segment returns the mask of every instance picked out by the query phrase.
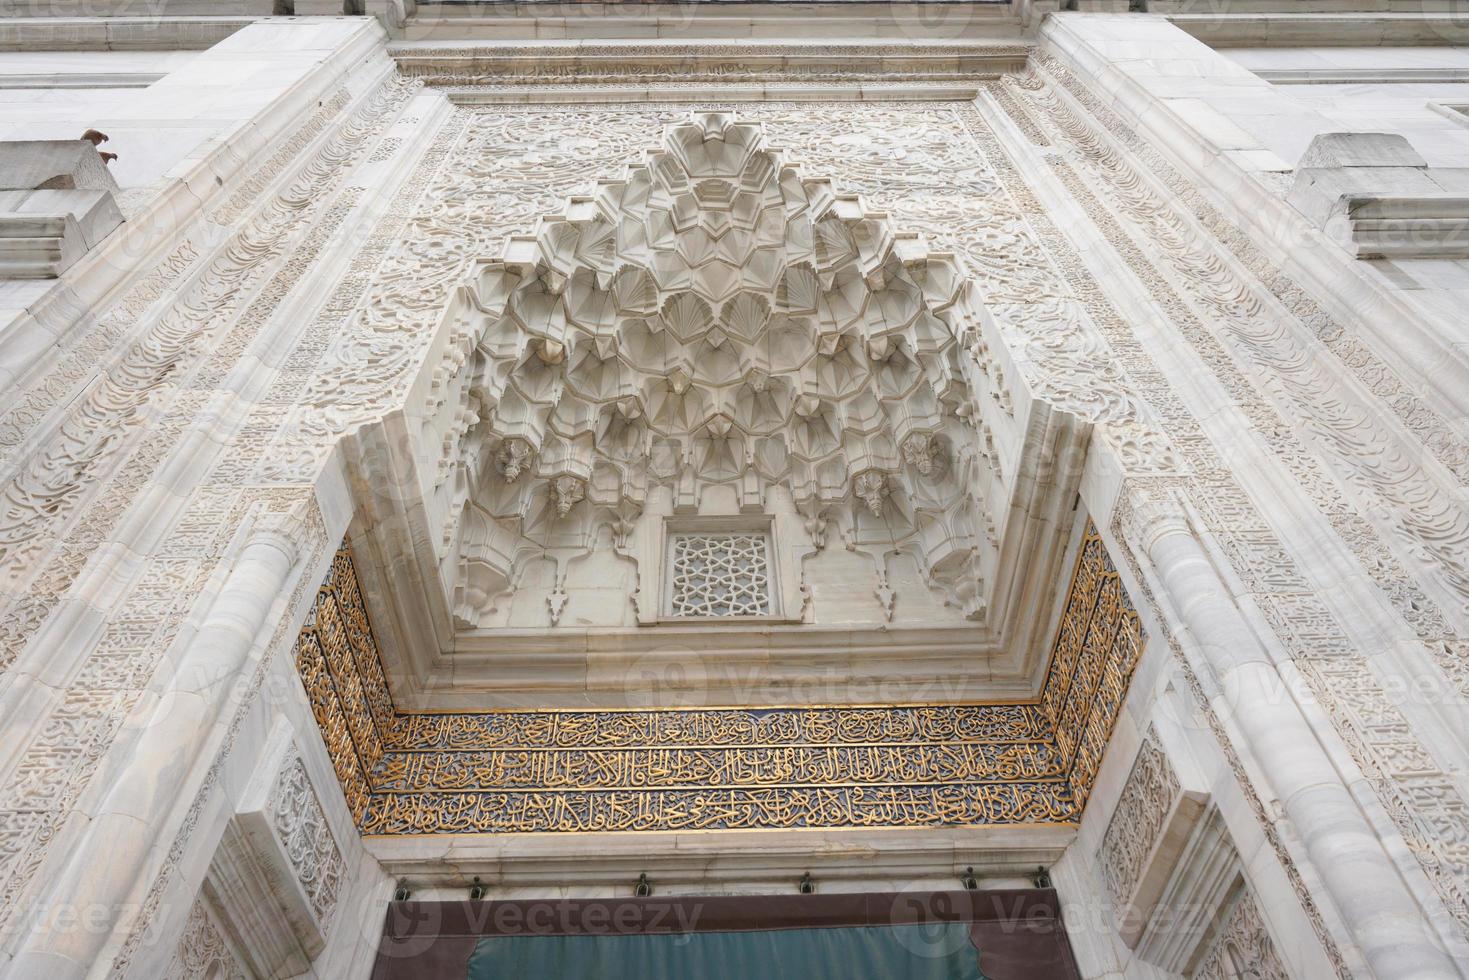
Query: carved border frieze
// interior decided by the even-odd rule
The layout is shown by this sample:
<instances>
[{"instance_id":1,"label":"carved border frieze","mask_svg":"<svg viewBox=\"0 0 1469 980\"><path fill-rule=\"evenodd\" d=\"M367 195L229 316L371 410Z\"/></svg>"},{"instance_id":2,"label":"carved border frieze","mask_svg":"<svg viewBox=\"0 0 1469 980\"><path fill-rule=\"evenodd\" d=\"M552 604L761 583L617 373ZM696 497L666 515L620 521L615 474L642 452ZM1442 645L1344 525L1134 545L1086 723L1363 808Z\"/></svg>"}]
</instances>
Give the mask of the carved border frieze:
<instances>
[{"instance_id":1,"label":"carved border frieze","mask_svg":"<svg viewBox=\"0 0 1469 980\"><path fill-rule=\"evenodd\" d=\"M200 267L184 272L182 251L128 292L112 316L135 318L148 297L177 278L183 285L177 299L140 324L141 332L87 394L67 409L49 450L25 462L0 492L9 503L0 537L0 572L9 576L8 602L0 616L0 667L19 655L82 574L156 475L241 360L284 296L300 283L347 213L345 178L412 93L413 86L391 82L366 94L355 108L325 133L310 122L299 146L317 145L295 164L278 191L261 201ZM14 856L5 869L0 918L10 913L47 854L51 829L62 822L176 636L219 559L219 550L250 511L304 495L295 488L246 488L228 456L204 481L178 523L179 531L143 562L129 589L117 596L99 641L90 646L44 727L40 725L0 797L0 853ZM247 430L231 452L234 458L260 451ZM272 165L297 157L285 151ZM257 173L245 182L270 183Z\"/></svg>"},{"instance_id":2,"label":"carved border frieze","mask_svg":"<svg viewBox=\"0 0 1469 980\"><path fill-rule=\"evenodd\" d=\"M350 554L340 549L297 646L298 670L351 811L364 833L379 834L969 825L1077 822L1144 643L1140 622L1095 529L1087 527L1041 697L1035 703L893 707L503 711L469 714L401 714L394 710Z\"/></svg>"},{"instance_id":3,"label":"carved border frieze","mask_svg":"<svg viewBox=\"0 0 1469 980\"><path fill-rule=\"evenodd\" d=\"M1249 338L1251 319L1264 316L1258 287L1220 257L1227 249L1204 229L1223 234L1234 248L1245 249L1243 235L1212 211L1202 220L1180 214L1182 201L1203 207L1203 199L1158 155L1050 58L1041 67L1001 83L1007 98L996 102L1026 122L1020 129L1053 151L1046 156L1056 175L1178 327L1179 331L1231 394L1330 522L1450 680L1457 683L1465 676L1459 639L1434 601L1392 555L1403 543L1375 529L1301 437L1236 360L1235 344L1245 347L1244 363L1261 360L1267 348ZM1128 323L1098 294L1094 311L1194 473L1182 483L1212 533L1216 535L1296 663L1451 913L1469 930L1469 874L1460 842L1469 831L1469 808L1445 768L1437 763L1313 585L1156 366ZM1269 275L1256 252L1247 264L1289 297L1308 334L1327 320L1299 288ZM1295 391L1293 418L1321 416L1320 433L1339 423L1336 408L1312 401L1329 395L1308 385ZM1398 452L1337 443L1332 450L1345 459L1389 461L1406 457ZM1193 257L1190 268L1164 276L1159 263L1168 250ZM1404 488L1374 478L1348 480L1393 495ZM1296 361L1317 364L1316 355L1303 349L1285 358L1284 372ZM1435 505L1437 516L1457 527L1459 507ZM1063 235L1049 235L1057 255L1075 254ZM1176 191L1170 198L1153 189L1155 176ZM1094 290L1089 276L1078 267L1074 278ZM1445 526L1440 540L1452 540L1460 532ZM1152 173L1142 173L1136 161L1145 160ZM1217 336L1213 324L1234 332ZM1279 373L1267 363L1264 374Z\"/></svg>"}]
</instances>

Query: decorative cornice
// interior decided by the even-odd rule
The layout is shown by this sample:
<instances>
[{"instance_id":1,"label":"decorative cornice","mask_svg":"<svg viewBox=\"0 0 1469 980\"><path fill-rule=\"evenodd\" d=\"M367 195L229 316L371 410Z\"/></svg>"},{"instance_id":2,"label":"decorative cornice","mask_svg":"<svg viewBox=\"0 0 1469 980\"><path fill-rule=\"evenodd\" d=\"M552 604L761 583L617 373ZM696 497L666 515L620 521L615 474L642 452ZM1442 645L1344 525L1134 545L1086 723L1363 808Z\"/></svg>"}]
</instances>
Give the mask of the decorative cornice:
<instances>
[{"instance_id":1,"label":"decorative cornice","mask_svg":"<svg viewBox=\"0 0 1469 980\"><path fill-rule=\"evenodd\" d=\"M68 51L171 50L205 50L261 18L254 16L214 16L208 15L164 16L138 15L60 17L18 16L0 18L0 51L64 50Z\"/></svg>"},{"instance_id":2,"label":"decorative cornice","mask_svg":"<svg viewBox=\"0 0 1469 980\"><path fill-rule=\"evenodd\" d=\"M1169 13L1168 21L1212 47L1359 47L1443 45L1462 43L1465 33L1462 16L1450 7L1440 10L1349 10L1331 11L1309 10L1253 10L1246 12Z\"/></svg>"},{"instance_id":3,"label":"decorative cornice","mask_svg":"<svg viewBox=\"0 0 1469 980\"><path fill-rule=\"evenodd\" d=\"M1032 49L1029 44L1008 42L937 43L883 41L841 44L754 41L744 44L678 41L586 44L571 42L513 45L487 43L476 45L401 44L388 48L403 74L434 87L452 87L461 96L476 90L516 86L553 89L559 86L638 86L699 83L750 84L769 82L787 86L820 83L842 85L980 82L1024 69Z\"/></svg>"}]
</instances>

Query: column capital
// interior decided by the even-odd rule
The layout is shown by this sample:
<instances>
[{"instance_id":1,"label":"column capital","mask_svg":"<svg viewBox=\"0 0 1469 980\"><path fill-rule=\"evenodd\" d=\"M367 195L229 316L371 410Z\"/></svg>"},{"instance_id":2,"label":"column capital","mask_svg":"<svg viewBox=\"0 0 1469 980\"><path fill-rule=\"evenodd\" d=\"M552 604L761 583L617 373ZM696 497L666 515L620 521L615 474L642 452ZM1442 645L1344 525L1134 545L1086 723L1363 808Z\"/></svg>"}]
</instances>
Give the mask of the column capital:
<instances>
[{"instance_id":1,"label":"column capital","mask_svg":"<svg viewBox=\"0 0 1469 980\"><path fill-rule=\"evenodd\" d=\"M300 557L302 545L309 537L310 521L303 506L296 506L286 511L265 511L257 517L250 532L248 548L258 544L273 547L283 554L289 565L294 566Z\"/></svg>"},{"instance_id":2,"label":"column capital","mask_svg":"<svg viewBox=\"0 0 1469 980\"><path fill-rule=\"evenodd\" d=\"M1175 490L1125 493L1121 506L1120 522L1124 536L1129 539L1145 553L1150 553L1159 539L1174 533L1192 534L1192 530L1186 507L1182 498Z\"/></svg>"}]
</instances>

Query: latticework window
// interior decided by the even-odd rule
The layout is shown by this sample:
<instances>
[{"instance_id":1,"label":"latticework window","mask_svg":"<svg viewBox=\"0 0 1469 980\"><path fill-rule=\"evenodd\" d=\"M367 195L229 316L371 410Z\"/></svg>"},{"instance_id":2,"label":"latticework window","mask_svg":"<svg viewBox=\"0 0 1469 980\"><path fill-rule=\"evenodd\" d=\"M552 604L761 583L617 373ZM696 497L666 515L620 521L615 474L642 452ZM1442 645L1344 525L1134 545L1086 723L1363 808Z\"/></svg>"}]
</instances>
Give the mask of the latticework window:
<instances>
[{"instance_id":1,"label":"latticework window","mask_svg":"<svg viewBox=\"0 0 1469 980\"><path fill-rule=\"evenodd\" d=\"M670 535L668 578L668 615L676 617L723 617L772 615L770 543L768 534L761 531L713 533L677 532Z\"/></svg>"}]
</instances>

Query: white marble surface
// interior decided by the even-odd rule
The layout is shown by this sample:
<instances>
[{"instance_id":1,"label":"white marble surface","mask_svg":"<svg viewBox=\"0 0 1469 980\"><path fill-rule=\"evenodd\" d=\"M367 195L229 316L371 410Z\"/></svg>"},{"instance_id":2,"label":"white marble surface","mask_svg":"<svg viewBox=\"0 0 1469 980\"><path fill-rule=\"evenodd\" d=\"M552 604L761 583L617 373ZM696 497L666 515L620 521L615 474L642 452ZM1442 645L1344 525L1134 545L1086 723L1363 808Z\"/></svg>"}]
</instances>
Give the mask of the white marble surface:
<instances>
[{"instance_id":1,"label":"white marble surface","mask_svg":"<svg viewBox=\"0 0 1469 980\"><path fill-rule=\"evenodd\" d=\"M100 495L138 493L0 681L0 770L7 793L34 795L72 779L89 787L56 822L27 900L93 903L146 918L148 939L123 966L135 977L165 976L226 828L284 729L289 731L347 871L314 976L365 978L394 876L410 875L424 897L455 897L471 874L487 876L496 898L616 894L656 859L664 893L785 891L807 869L832 891L948 885L966 865L1013 886L1033 864L1052 864L1085 976L1159 980L1159 968L1127 949L1105 896L1098 853L1141 742L1153 730L1188 783L1208 795L1214 840L1166 850L1156 863L1174 895L1217 882L1202 866L1227 857L1261 913L1283 972L1299 980L1333 975L1320 935L1339 941L1348 971L1385 978L1466 975L1464 956L1423 937L1456 928L1418 866L1414 849L1455 838L1410 842L1376 798L1385 777L1368 778L1360 748L1337 735L1244 576L1262 575L1195 522L1200 498L1165 513L1166 534L1146 522L1107 522L1120 498L1132 514L1136 461L1098 437L1086 461L1076 522L1096 514L1151 636L1081 826L963 830L359 840L290 660L290 640L335 544L361 507L340 448L311 476L270 482L242 464L295 404L302 425L361 404L275 383L292 370L311 376L327 354L302 338L342 326L375 235L431 249L463 215L402 229L389 222L440 126L456 117L439 93L421 92L347 121L389 73L382 36L359 20L255 24L208 52L0 55L0 134L76 136L80 122L111 133L116 175L144 216L177 219L146 256L189 245L185 276L135 303L125 327L171 359L127 430L156 438L178 410L188 415L136 485L107 484ZM1460 97L1461 83L1270 84L1248 70L1457 70L1462 50L1213 52L1156 16L1057 15L1042 30L1043 45L1140 134L1140 146L1109 159L1125 177L1143 147L1158 149L1277 259L1270 270L1303 281L1363 343L1357 356L1388 359L1455 429L1466 415L1462 325L1469 294L1464 261L1358 262L1302 229L1278 191L1313 135L1347 128L1403 133L1432 168L1458 164L1465 127L1425 103ZM1437 668L1394 610L1389 590L1430 589L1446 563L1422 560L1401 580L1384 571L1404 540L1371 524L1365 531L1381 565L1358 561L1334 520L1360 509L1381 520L1415 503L1380 496L1323 503L1264 441L1286 427L1319 433L1321 419L1297 407L1288 425L1270 414L1288 367L1329 362L1319 347L1294 346L1289 366L1249 364L1240 379L1201 357L1173 320L1193 308L1220 345L1236 345L1235 329L1273 327L1269 341L1300 336L1294 315L1184 222L1165 240L1152 222L1173 200L1121 216L1128 243L1105 234L1104 213L1082 207L1081 195L1150 187L1149 179L1062 183L1063 164L1084 170L1111 145L1098 135L1094 158L1062 138L1068 96L1057 97L1037 144L988 96L973 107L1034 193L1036 212L1062 228L1053 242L1074 249L1073 281L1096 284L1118 313L1109 338L1135 328L1155 366L1158 402L1196 419L1195 440L1218 447L1217 464L1268 506L1269 534L1304 571L1294 601L1316 600L1350 640L1338 659L1368 665L1352 684L1433 682ZM9 393L54 382L62 404L37 411L33 441L5 445L7 466L59 457L33 494L17 481L11 505L52 507L45 533L61 539L79 520L102 521L101 506L72 512L47 480L66 488L78 419L114 417L86 392L123 374L108 357L75 379L52 373L57 355L117 306L140 259L116 251L55 286L0 282L0 367ZM58 980L106 971L139 922L117 918L100 934L9 933L0 944L0 973ZM1310 393L1337 409L1370 406L1363 445L1311 447L1351 463L1421 457L1429 492L1448 482L1389 402L1343 369ZM1464 704L1403 696L1361 710L1413 740L1398 758L1421 780L1437 759L1463 760ZM153 633L119 654L108 621L131 623L178 599L175 641L114 708L112 688L89 686L101 660L160 655ZM285 200L272 172L246 185L338 91L346 93L321 132L351 176L323 149L282 156L281 185L296 165L323 176ZM303 517L300 561L286 568L248 529L259 509L280 501ZM167 77L143 89L5 89L3 76L137 74L152 65ZM149 332L182 297L206 310L175 333L232 339L201 352ZM54 722L97 742L83 774L37 737ZM1212 306L1172 264L1182 241L1216 284L1238 290ZM279 239L229 239L267 211L307 215ZM1181 301L1159 303L1128 259L1132 242ZM1101 400L1115 357L1059 380ZM731 7L716 34L768 34L780 19L739 19ZM38 594L69 571L61 560L23 581ZM242 294L191 292L189 277L216 277ZM252 509L210 504L248 482ZM428 10L418 27L449 32L450 12ZM353 126L371 135L341 151L330 141ZM1462 489L1433 498L1455 520ZM1320 931L1309 922L1301 895L1316 896ZM531 31L563 35L569 28L548 18ZM1176 964L1178 949L1160 942L1154 958ZM1045 341L1075 338L1047 319ZM1453 772L1432 791L1452 803ZM960 223L972 216L942 210L935 221ZM96 735L113 712L127 725ZM201 215L225 216L203 235ZM834 30L814 20L800 34ZM259 689L243 680L259 664Z\"/></svg>"},{"instance_id":2,"label":"white marble surface","mask_svg":"<svg viewBox=\"0 0 1469 980\"><path fill-rule=\"evenodd\" d=\"M1316 48L1222 49L1221 55L1252 72L1306 72L1333 77L1359 72L1360 82L1276 84L1282 98L1329 121L1332 130L1354 132L1396 132L1408 137L1417 151L1434 167L1469 167L1469 119L1456 120L1432 108L1432 103L1469 103L1469 48L1424 47L1365 50L1350 48ZM1262 125L1258 133L1270 149L1291 161L1299 156L1302 133ZM1372 81L1373 73L1389 74L1402 71L1467 73L1463 81Z\"/></svg>"}]
</instances>

